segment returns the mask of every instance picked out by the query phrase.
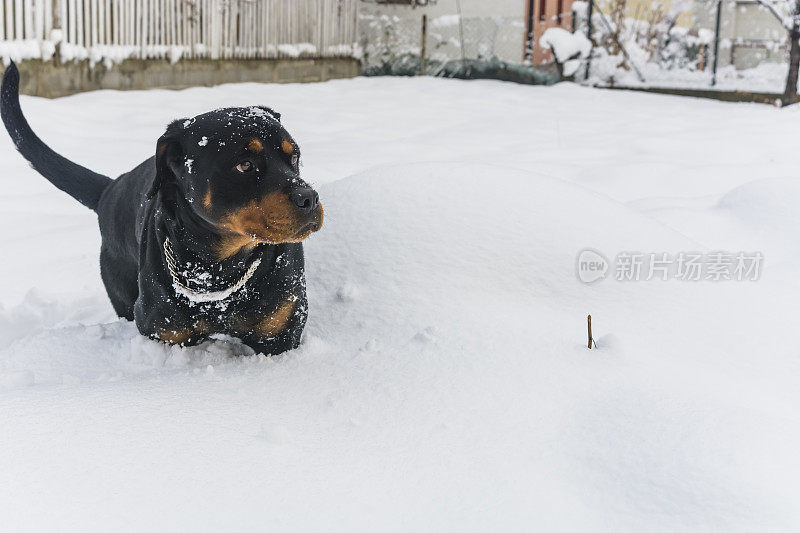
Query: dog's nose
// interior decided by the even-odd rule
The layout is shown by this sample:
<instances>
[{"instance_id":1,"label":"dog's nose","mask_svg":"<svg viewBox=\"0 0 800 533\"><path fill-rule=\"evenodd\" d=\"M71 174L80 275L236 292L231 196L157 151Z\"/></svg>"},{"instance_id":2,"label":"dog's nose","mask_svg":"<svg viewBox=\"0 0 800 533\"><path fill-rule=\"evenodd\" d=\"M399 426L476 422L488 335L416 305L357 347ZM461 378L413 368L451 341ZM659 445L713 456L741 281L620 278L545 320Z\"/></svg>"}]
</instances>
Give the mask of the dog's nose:
<instances>
[{"instance_id":1,"label":"dog's nose","mask_svg":"<svg viewBox=\"0 0 800 533\"><path fill-rule=\"evenodd\" d=\"M311 213L318 207L318 196L317 192L310 188L300 188L293 190L290 194L290 199L299 209L305 213Z\"/></svg>"}]
</instances>

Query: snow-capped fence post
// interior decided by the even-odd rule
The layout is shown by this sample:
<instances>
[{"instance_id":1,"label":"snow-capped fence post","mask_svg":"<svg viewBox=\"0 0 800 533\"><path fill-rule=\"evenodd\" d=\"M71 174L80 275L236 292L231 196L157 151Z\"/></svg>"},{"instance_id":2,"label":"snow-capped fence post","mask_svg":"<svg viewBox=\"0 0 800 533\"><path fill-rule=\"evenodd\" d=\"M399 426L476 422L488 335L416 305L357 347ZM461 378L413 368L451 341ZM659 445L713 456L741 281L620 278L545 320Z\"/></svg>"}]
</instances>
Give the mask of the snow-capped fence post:
<instances>
[{"instance_id":1,"label":"snow-capped fence post","mask_svg":"<svg viewBox=\"0 0 800 533\"><path fill-rule=\"evenodd\" d=\"M54 42L54 49L53 60L54 64L59 65L61 61L61 43L63 40L63 33L61 29L61 15L64 6L63 4L65 0L52 0L51 5L51 28L49 32L50 39Z\"/></svg>"},{"instance_id":2,"label":"snow-capped fence post","mask_svg":"<svg viewBox=\"0 0 800 533\"><path fill-rule=\"evenodd\" d=\"M209 43L210 47L210 56L212 60L216 60L221 57L222 37L222 18L221 7L214 6L210 1L207 5L207 13L206 13L209 23L207 29L210 35L210 39Z\"/></svg>"},{"instance_id":3,"label":"snow-capped fence post","mask_svg":"<svg viewBox=\"0 0 800 533\"><path fill-rule=\"evenodd\" d=\"M14 25L14 34L17 39L22 39L24 34L23 29L23 18L22 14L23 8L22 0L14 0L14 15L12 18Z\"/></svg>"},{"instance_id":4,"label":"snow-capped fence post","mask_svg":"<svg viewBox=\"0 0 800 533\"><path fill-rule=\"evenodd\" d=\"M5 8L5 40L13 40L14 32L13 26L14 22L12 7L9 0L4 0Z\"/></svg>"}]
</instances>

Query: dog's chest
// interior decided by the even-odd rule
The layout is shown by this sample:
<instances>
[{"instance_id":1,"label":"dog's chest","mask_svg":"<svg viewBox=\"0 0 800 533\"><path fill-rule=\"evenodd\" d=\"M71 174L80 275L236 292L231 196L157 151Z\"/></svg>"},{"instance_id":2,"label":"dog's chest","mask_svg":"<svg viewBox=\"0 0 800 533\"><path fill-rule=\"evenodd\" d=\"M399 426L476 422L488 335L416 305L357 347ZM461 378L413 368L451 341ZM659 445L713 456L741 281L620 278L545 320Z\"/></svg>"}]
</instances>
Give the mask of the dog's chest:
<instances>
[{"instance_id":1,"label":"dog's chest","mask_svg":"<svg viewBox=\"0 0 800 533\"><path fill-rule=\"evenodd\" d=\"M187 250L186 243L178 240L166 240L158 243L163 261L152 277L144 277L137 321L158 338L173 344L195 344L215 334L223 334L258 342L266 342L277 337L298 337L305 323L306 303L303 257L301 244L258 248L254 254L219 263Z\"/></svg>"},{"instance_id":2,"label":"dog's chest","mask_svg":"<svg viewBox=\"0 0 800 533\"><path fill-rule=\"evenodd\" d=\"M189 343L216 334L223 334L243 338L269 339L274 338L304 324L307 311L307 305L304 284L290 278L278 281L259 279L247 284L234 294L218 301L202 302L192 301L174 289L164 313L162 326L157 330L160 339L173 343Z\"/></svg>"}]
</instances>

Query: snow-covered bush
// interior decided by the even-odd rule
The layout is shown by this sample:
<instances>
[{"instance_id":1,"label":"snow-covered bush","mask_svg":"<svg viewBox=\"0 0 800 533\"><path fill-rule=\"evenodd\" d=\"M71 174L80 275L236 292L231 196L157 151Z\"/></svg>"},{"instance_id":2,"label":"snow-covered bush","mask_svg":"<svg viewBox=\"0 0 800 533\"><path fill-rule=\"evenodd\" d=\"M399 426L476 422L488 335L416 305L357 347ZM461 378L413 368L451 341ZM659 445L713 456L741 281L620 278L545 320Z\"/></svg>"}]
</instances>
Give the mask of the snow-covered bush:
<instances>
[{"instance_id":1,"label":"snow-covered bush","mask_svg":"<svg viewBox=\"0 0 800 533\"><path fill-rule=\"evenodd\" d=\"M592 77L600 82L613 84L620 78L626 78L632 69L647 70L657 69L664 70L681 69L693 71L703 66L708 56L708 46L713 39L713 32L701 29L692 29L677 25L678 18L688 9L684 3L674 2L668 7L656 1L647 7L631 10L626 0L613 0L600 10L595 10L592 19L592 39L596 45L592 55ZM585 2L580 2L574 7L578 30L586 33L588 28ZM627 52L627 59L622 51Z\"/></svg>"},{"instance_id":2,"label":"snow-covered bush","mask_svg":"<svg viewBox=\"0 0 800 533\"><path fill-rule=\"evenodd\" d=\"M586 58L591 51L592 45L588 38L581 32L572 33L562 28L554 27L546 30L540 39L539 43L541 47L552 51L554 59L560 67L562 75L569 78L574 75L581 63L580 59Z\"/></svg>"}]
</instances>

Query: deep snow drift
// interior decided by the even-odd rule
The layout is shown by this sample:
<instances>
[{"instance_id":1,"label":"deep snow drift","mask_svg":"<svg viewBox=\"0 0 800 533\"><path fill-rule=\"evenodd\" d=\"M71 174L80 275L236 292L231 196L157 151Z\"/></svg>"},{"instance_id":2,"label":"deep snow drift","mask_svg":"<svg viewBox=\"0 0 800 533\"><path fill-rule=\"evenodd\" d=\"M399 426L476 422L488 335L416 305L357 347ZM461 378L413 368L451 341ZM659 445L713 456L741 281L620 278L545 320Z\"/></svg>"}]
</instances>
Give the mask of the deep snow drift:
<instances>
[{"instance_id":1,"label":"deep snow drift","mask_svg":"<svg viewBox=\"0 0 800 533\"><path fill-rule=\"evenodd\" d=\"M326 211L325 227L306 242L310 316L302 347L279 357L251 355L234 341L214 341L195 348L170 348L138 336L134 325L114 319L97 268L99 237L93 215L31 171L2 138L0 303L0 510L5 530L250 531L276 530L419 531L783 531L800 526L797 318L800 215L793 205L800 192L794 149L798 111L560 86L550 88L426 79L358 79L311 85L237 85L173 92L98 92L50 101L22 98L32 125L53 148L95 170L116 175L148 156L167 121L225 105L274 105L304 151L304 175L317 185ZM759 281L658 281L581 283L575 274L576 256L587 247L613 258L619 252L758 251L765 256ZM599 350L585 348L585 314L592 313Z\"/></svg>"}]
</instances>

